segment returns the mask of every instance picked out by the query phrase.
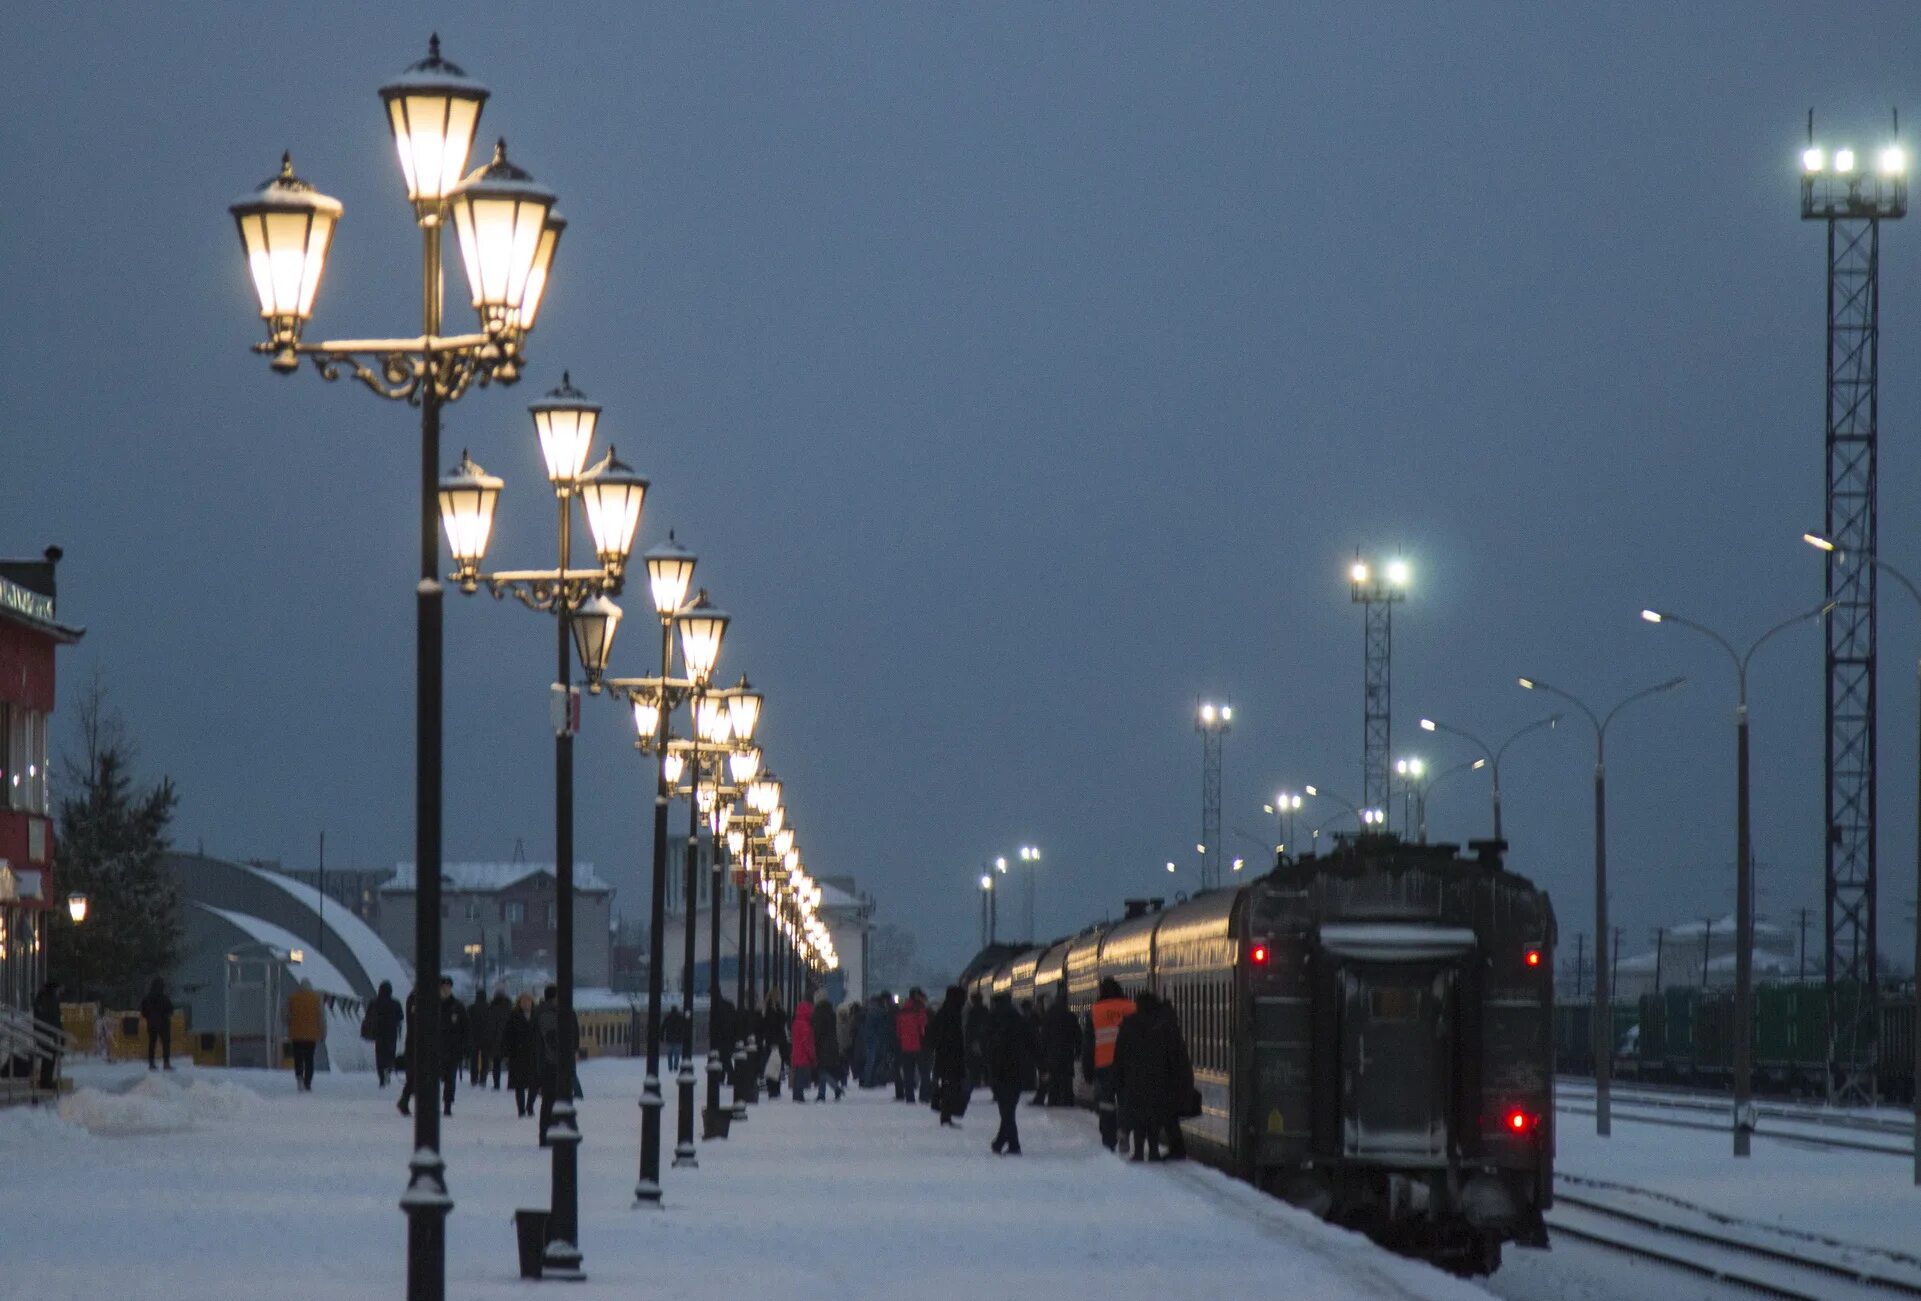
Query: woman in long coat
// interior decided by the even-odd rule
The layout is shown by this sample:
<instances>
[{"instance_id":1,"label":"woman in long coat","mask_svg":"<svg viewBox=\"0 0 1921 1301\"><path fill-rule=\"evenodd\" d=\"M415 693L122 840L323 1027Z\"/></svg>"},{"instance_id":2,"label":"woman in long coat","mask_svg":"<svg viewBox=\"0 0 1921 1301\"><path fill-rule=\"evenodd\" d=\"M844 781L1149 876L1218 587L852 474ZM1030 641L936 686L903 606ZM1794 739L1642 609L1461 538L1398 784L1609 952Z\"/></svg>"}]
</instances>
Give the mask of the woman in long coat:
<instances>
[{"instance_id":1,"label":"woman in long coat","mask_svg":"<svg viewBox=\"0 0 1921 1301\"><path fill-rule=\"evenodd\" d=\"M964 1021L966 1001L965 992L959 985L948 987L942 1004L930 1024L929 1032L933 1048L936 1102L942 1126L954 1126L954 1116L963 1111L971 1086Z\"/></svg>"},{"instance_id":2,"label":"woman in long coat","mask_svg":"<svg viewBox=\"0 0 1921 1301\"><path fill-rule=\"evenodd\" d=\"M816 1040L814 1025L813 1006L803 998L797 1005L791 1025L790 1036L791 1093L794 1103L805 1102L804 1094L817 1063Z\"/></svg>"},{"instance_id":3,"label":"woman in long coat","mask_svg":"<svg viewBox=\"0 0 1921 1301\"><path fill-rule=\"evenodd\" d=\"M501 1033L500 1050L506 1061L508 1084L514 1093L518 1115L525 1117L535 1113L538 1094L535 1039L532 1016L534 1008L532 994L523 992L505 1018Z\"/></svg>"},{"instance_id":4,"label":"woman in long coat","mask_svg":"<svg viewBox=\"0 0 1921 1301\"><path fill-rule=\"evenodd\" d=\"M833 1003L823 993L812 1009L812 1023L817 1067L817 1101L825 1101L827 1088L832 1087L837 1102L845 1095L842 1074L844 1058L841 1051L840 1028Z\"/></svg>"}]
</instances>

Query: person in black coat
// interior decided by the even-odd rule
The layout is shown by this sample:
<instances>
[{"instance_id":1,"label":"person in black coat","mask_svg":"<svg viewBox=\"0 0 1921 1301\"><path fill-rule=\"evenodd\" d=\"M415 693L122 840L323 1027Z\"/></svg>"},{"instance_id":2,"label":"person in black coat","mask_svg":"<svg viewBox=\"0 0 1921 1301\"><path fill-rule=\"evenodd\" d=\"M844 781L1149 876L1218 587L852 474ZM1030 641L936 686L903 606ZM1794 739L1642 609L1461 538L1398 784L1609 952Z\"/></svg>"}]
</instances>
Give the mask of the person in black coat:
<instances>
[{"instance_id":1,"label":"person in black coat","mask_svg":"<svg viewBox=\"0 0 1921 1301\"><path fill-rule=\"evenodd\" d=\"M148 1037L148 1061L150 1070L156 1069L155 1056L158 1047L166 1070L171 1070L171 1022L174 1006L166 991L163 978L155 976L140 1006Z\"/></svg>"},{"instance_id":2,"label":"person in black coat","mask_svg":"<svg viewBox=\"0 0 1921 1301\"><path fill-rule=\"evenodd\" d=\"M989 1009L980 991L976 989L967 1005L964 1018L964 1039L967 1069L970 1087L978 1087L985 1080L985 1059Z\"/></svg>"},{"instance_id":3,"label":"person in black coat","mask_svg":"<svg viewBox=\"0 0 1921 1301\"><path fill-rule=\"evenodd\" d=\"M767 996L761 1016L760 1041L763 1052L763 1072L772 1071L767 1077L769 1096L778 1097L778 1083L781 1071L790 1056L789 1019L772 993ZM780 1066L773 1064L777 1054Z\"/></svg>"},{"instance_id":4,"label":"person in black coat","mask_svg":"<svg viewBox=\"0 0 1921 1301\"><path fill-rule=\"evenodd\" d=\"M971 1088L966 1035L965 993L959 985L948 987L941 1005L930 1023L929 1036L934 1057L935 1090L941 1126L955 1126L954 1116L963 1111Z\"/></svg>"},{"instance_id":5,"label":"person in black coat","mask_svg":"<svg viewBox=\"0 0 1921 1301\"><path fill-rule=\"evenodd\" d=\"M1168 1160L1180 1160L1186 1157L1185 1141L1181 1123L1182 1117L1199 1114L1193 1067L1175 1011L1171 1004L1163 1002L1156 1014L1155 1031L1168 1073L1168 1087L1160 1120L1166 1139Z\"/></svg>"},{"instance_id":6,"label":"person in black coat","mask_svg":"<svg viewBox=\"0 0 1921 1301\"><path fill-rule=\"evenodd\" d=\"M503 1019L500 1054L506 1063L509 1088L514 1092L518 1116L523 1117L534 1114L539 1091L533 1018L534 1006L531 994L523 993Z\"/></svg>"},{"instance_id":7,"label":"person in black coat","mask_svg":"<svg viewBox=\"0 0 1921 1301\"><path fill-rule=\"evenodd\" d=\"M1166 1138L1170 1155L1177 1159L1186 1155L1179 1123L1193 1089L1193 1074L1175 1015L1153 992L1143 992L1136 1000L1137 1010L1120 1024L1116 1044L1114 1069L1123 1131L1132 1135L1133 1160L1161 1160L1161 1139Z\"/></svg>"},{"instance_id":8,"label":"person in black coat","mask_svg":"<svg viewBox=\"0 0 1921 1301\"><path fill-rule=\"evenodd\" d=\"M1081 1038L1080 1026L1064 996L1056 996L1050 1003L1043 1021L1041 1037L1046 1079L1045 1102L1051 1106L1070 1106L1074 1104L1073 1073Z\"/></svg>"},{"instance_id":9,"label":"person in black coat","mask_svg":"<svg viewBox=\"0 0 1921 1301\"><path fill-rule=\"evenodd\" d=\"M564 1026L561 1019L557 985L550 984L545 987L542 1000L533 1015L536 1070L540 1088L539 1139L541 1147L549 1146L548 1134L560 1088L561 1063L577 1061L579 1050L578 1022L571 1014Z\"/></svg>"},{"instance_id":10,"label":"person in black coat","mask_svg":"<svg viewBox=\"0 0 1921 1301\"><path fill-rule=\"evenodd\" d=\"M840 1046L837 1013L832 1001L823 993L813 1005L812 1025L814 1033L816 1060L817 1101L825 1101L827 1089L832 1086L837 1102L844 1096L845 1086L843 1079L844 1064Z\"/></svg>"},{"instance_id":11,"label":"person in black coat","mask_svg":"<svg viewBox=\"0 0 1921 1301\"><path fill-rule=\"evenodd\" d=\"M497 987L490 1002L485 1047L486 1066L491 1069L493 1087L496 1092L502 1088L502 1072L506 1061L504 1043L506 1024L514 1006L503 987Z\"/></svg>"},{"instance_id":12,"label":"person in black coat","mask_svg":"<svg viewBox=\"0 0 1921 1301\"><path fill-rule=\"evenodd\" d=\"M55 981L47 980L32 1002L32 1015L40 1030L52 1037L55 1044L59 1043L62 1032L59 987ZM39 1087L43 1090L52 1091L56 1084L55 1078L60 1051L56 1048L42 1056Z\"/></svg>"},{"instance_id":13,"label":"person in black coat","mask_svg":"<svg viewBox=\"0 0 1921 1301\"><path fill-rule=\"evenodd\" d=\"M1032 1076L1039 1056L1039 1044L1033 1027L1028 1018L1016 1010L1010 994L1004 992L995 994L989 1017L987 1045L987 1074L1000 1115L1000 1127L990 1147L997 1154L1019 1155L1021 1151L1016 1118L1016 1113L1025 1083Z\"/></svg>"},{"instance_id":14,"label":"person in black coat","mask_svg":"<svg viewBox=\"0 0 1921 1301\"><path fill-rule=\"evenodd\" d=\"M468 1050L469 1040L469 1024L466 1008L454 994L452 977L442 976L439 983L439 1061L442 1090L443 1115L451 1116L460 1069ZM407 1012L408 1036L406 1051L410 1069L396 1108L404 1115L410 1114L409 1105L417 1084L417 1073L412 1067L414 1049L413 1030L419 1021L418 989L409 995Z\"/></svg>"},{"instance_id":15,"label":"person in black coat","mask_svg":"<svg viewBox=\"0 0 1921 1301\"><path fill-rule=\"evenodd\" d=\"M484 1084L490 1056L490 1045L493 1037L491 1009L484 988L477 983L473 1000L466 1008L469 1034L467 1061L470 1083L477 1087Z\"/></svg>"},{"instance_id":16,"label":"person in black coat","mask_svg":"<svg viewBox=\"0 0 1921 1301\"><path fill-rule=\"evenodd\" d=\"M661 1031L662 1043L667 1055L666 1069L670 1072L677 1070L681 1060L686 1029L685 1013L676 1005L669 1008L662 1018Z\"/></svg>"},{"instance_id":17,"label":"person in black coat","mask_svg":"<svg viewBox=\"0 0 1921 1301\"><path fill-rule=\"evenodd\" d=\"M397 1047L404 1016L400 1003L394 997L391 982L382 981L369 1007L368 1016L374 1047L378 1086L384 1088L395 1068Z\"/></svg>"}]
</instances>

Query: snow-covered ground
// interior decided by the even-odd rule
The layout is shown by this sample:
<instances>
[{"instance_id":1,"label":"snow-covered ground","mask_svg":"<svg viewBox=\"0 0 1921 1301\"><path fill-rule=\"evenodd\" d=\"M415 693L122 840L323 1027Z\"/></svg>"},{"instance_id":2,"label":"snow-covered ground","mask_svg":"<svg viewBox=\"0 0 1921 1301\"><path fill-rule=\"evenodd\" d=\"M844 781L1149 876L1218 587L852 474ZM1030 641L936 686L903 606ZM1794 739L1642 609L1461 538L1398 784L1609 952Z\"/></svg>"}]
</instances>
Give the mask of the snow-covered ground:
<instances>
[{"instance_id":1,"label":"snow-covered ground","mask_svg":"<svg viewBox=\"0 0 1921 1301\"><path fill-rule=\"evenodd\" d=\"M1090 1116L1022 1108L1023 1157L992 1156L993 1106L979 1094L960 1132L940 1131L929 1111L856 1090L841 1104L763 1102L728 1141L702 1144L699 1171L666 1171L663 1209L632 1210L638 1143L638 1063L596 1059L583 1067L582 1240L589 1282L566 1293L581 1298L651 1295L723 1299L1081 1297L1120 1301L1289 1295L1323 1301L1486 1300L1487 1292L1324 1225L1211 1171L1191 1166L1128 1166L1099 1148ZM81 1088L60 1111L0 1111L0 1275L11 1294L37 1298L357 1298L399 1294L405 1226L397 1208L411 1128L368 1075L321 1073L311 1094L294 1093L289 1073L192 1070L152 1076L141 1067L80 1064ZM449 1296L462 1300L527 1296L518 1276L512 1210L547 1205L550 1163L506 1093L462 1087L444 1144L456 1209L449 1223Z\"/></svg>"}]
</instances>

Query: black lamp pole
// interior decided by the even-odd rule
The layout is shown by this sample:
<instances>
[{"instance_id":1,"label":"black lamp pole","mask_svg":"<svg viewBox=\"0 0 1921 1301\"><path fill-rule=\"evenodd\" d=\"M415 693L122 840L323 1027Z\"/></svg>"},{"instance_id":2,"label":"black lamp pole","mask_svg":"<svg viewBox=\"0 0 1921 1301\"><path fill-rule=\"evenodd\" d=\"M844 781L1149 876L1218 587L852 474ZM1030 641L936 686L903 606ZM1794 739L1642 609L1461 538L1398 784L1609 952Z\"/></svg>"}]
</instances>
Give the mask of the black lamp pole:
<instances>
[{"instance_id":1,"label":"black lamp pole","mask_svg":"<svg viewBox=\"0 0 1921 1301\"><path fill-rule=\"evenodd\" d=\"M689 797L689 819L685 857L682 998L685 1021L681 1063L677 1078L678 1107L676 1147L673 1164L675 1168L698 1168L694 1134L695 1076L692 1061L694 1050L694 990L697 941L697 902L700 813L698 796L701 772L698 715L703 694L697 686L690 696Z\"/></svg>"}]
</instances>

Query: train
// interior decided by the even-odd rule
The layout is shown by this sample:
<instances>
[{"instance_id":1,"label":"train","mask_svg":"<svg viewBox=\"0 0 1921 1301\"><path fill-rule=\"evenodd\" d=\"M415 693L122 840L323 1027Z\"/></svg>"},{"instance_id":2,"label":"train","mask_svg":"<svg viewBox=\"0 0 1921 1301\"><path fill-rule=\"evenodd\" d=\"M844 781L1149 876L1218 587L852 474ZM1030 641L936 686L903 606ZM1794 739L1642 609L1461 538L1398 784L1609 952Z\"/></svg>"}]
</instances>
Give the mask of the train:
<instances>
[{"instance_id":1,"label":"train","mask_svg":"<svg viewBox=\"0 0 1921 1301\"><path fill-rule=\"evenodd\" d=\"M1186 1039L1202 1104L1200 1116L1181 1122L1190 1154L1302 1208L1463 1274L1487 1274L1499 1267L1503 1245L1546 1246L1543 1212L1552 1204L1554 1135L1552 1021L1555 920L1548 894L1505 866L1503 843L1411 844L1389 834L1340 839L1327 854L1280 859L1266 875L1164 907L1159 900L1128 900L1125 916L1039 947L985 951L962 977L970 992L1065 1000L1087 1029L1098 985L1111 976L1131 995L1152 989L1175 1010ZM1075 1085L1082 1105L1092 1105L1092 1090L1082 1072Z\"/></svg>"},{"instance_id":2,"label":"train","mask_svg":"<svg viewBox=\"0 0 1921 1301\"><path fill-rule=\"evenodd\" d=\"M1733 996L1731 989L1677 986L1612 1005L1614 1072L1619 1077L1704 1087L1726 1087L1732 1078ZM1759 983L1754 992L1751 1057L1756 1088L1785 1095L1825 1096L1828 1086L1828 993L1821 982ZM1878 1095L1890 1101L1913 1102L1915 1094L1915 994L1910 990L1881 990L1877 1008L1876 1085ZM1571 1003L1555 1007L1553 1024L1558 1071L1569 1074L1593 1074L1592 1004ZM1845 1001L1858 996L1845 985L1836 992Z\"/></svg>"}]
</instances>

